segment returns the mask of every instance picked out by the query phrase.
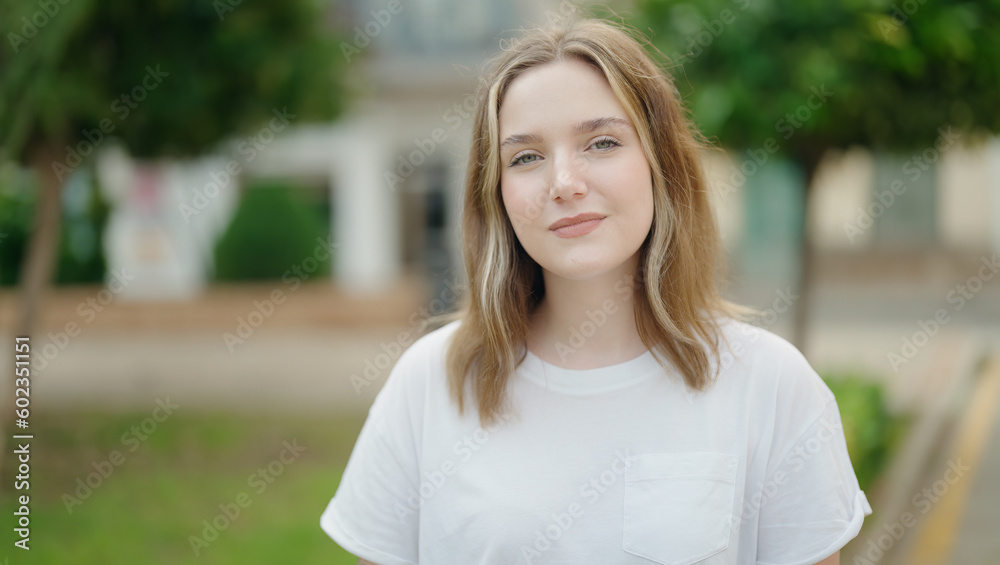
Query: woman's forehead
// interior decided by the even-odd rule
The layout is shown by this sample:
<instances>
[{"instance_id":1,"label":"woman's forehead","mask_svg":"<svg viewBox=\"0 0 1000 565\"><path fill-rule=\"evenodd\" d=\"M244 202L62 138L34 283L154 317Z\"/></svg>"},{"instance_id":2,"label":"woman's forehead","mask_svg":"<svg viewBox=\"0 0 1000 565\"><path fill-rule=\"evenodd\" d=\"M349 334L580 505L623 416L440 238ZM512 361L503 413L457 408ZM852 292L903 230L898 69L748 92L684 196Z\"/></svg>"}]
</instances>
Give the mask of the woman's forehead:
<instances>
[{"instance_id":1,"label":"woman's forehead","mask_svg":"<svg viewBox=\"0 0 1000 565\"><path fill-rule=\"evenodd\" d=\"M627 115L602 73L591 65L576 59L568 59L542 65L527 70L512 80L501 104L498 118L501 136L521 133L526 128L549 127L563 127L569 129L578 129L583 122L607 117L627 119Z\"/></svg>"}]
</instances>

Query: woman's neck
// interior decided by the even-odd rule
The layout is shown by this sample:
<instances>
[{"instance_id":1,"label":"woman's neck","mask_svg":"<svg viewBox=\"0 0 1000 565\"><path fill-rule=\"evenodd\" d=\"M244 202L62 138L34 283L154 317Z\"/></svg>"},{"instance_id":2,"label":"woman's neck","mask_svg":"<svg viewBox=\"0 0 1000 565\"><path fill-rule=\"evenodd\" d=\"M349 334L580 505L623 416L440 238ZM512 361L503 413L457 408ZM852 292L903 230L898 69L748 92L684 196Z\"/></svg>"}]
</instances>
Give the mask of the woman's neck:
<instances>
[{"instance_id":1,"label":"woman's neck","mask_svg":"<svg viewBox=\"0 0 1000 565\"><path fill-rule=\"evenodd\" d=\"M529 319L528 349L545 361L568 369L589 369L617 364L636 358L647 350L640 338L635 323L633 305L636 257L615 270L586 280L570 280L544 270L545 296Z\"/></svg>"}]
</instances>

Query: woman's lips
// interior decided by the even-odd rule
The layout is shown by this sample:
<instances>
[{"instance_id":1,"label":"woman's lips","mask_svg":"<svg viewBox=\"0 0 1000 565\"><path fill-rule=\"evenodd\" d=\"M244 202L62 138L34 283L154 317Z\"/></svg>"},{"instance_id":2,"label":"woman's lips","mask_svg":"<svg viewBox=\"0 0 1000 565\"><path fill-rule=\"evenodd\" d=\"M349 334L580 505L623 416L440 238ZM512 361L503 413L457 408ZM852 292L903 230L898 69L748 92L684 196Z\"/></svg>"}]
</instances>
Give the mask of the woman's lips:
<instances>
[{"instance_id":1,"label":"woman's lips","mask_svg":"<svg viewBox=\"0 0 1000 565\"><path fill-rule=\"evenodd\" d=\"M595 229L600 225L604 218L597 218L595 219L587 220L567 226L562 227L552 230L558 237L569 238L578 237L589 233Z\"/></svg>"}]
</instances>

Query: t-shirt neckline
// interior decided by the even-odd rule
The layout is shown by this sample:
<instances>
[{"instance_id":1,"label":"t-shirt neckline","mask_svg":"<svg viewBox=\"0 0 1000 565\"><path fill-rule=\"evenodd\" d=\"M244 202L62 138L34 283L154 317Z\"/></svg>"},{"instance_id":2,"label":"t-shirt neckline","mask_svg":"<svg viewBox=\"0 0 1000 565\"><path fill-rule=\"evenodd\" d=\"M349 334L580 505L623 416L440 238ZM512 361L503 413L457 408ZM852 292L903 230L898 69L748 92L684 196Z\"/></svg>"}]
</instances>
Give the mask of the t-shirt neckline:
<instances>
[{"instance_id":1,"label":"t-shirt neckline","mask_svg":"<svg viewBox=\"0 0 1000 565\"><path fill-rule=\"evenodd\" d=\"M652 352L648 350L631 360L608 366L590 369L570 369L557 366L543 360L527 349L526 356L517 371L528 380L551 391L571 395L585 395L605 393L627 388L650 378L662 370Z\"/></svg>"}]
</instances>

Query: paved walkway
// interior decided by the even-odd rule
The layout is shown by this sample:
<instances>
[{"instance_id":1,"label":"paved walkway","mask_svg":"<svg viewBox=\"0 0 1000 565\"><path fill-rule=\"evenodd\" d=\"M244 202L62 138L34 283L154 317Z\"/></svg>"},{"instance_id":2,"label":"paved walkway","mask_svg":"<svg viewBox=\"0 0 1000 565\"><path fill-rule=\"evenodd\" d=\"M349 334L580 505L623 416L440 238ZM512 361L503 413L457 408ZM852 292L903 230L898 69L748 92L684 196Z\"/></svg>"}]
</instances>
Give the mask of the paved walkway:
<instances>
[{"instance_id":1,"label":"paved walkway","mask_svg":"<svg viewBox=\"0 0 1000 565\"><path fill-rule=\"evenodd\" d=\"M230 351L220 331L142 335L98 334L77 336L42 369L33 371L32 405L40 411L90 407L98 409L137 410L154 407L156 398L169 397L185 409L288 412L365 411L397 358L384 353L380 344L390 344L397 334L392 330L365 329L345 330L288 330L262 328ZM366 383L355 388L350 376L357 375ZM369 359L375 369L364 370Z\"/></svg>"},{"instance_id":2,"label":"paved walkway","mask_svg":"<svg viewBox=\"0 0 1000 565\"><path fill-rule=\"evenodd\" d=\"M958 527L959 531L950 561L950 565L958 565L975 563L1000 564L1000 410L995 409L1000 399L995 397L992 422L989 428L978 470L974 476L969 499L960 523ZM997 379L1000 372L1000 354L994 358L993 378ZM1000 392L994 390L995 394L1000 397Z\"/></svg>"},{"instance_id":3,"label":"paved walkway","mask_svg":"<svg viewBox=\"0 0 1000 565\"><path fill-rule=\"evenodd\" d=\"M882 492L874 491L870 497L876 514L867 519L863 532L844 549L841 562L856 565L1000 565L1000 538L997 534L997 508L1000 504L1000 347L995 347L986 353L985 362L957 371L966 374L940 388L938 401L931 404L924 416L912 424L910 440L898 454L882 483ZM982 349L972 361L984 361ZM952 367L968 365L961 361ZM935 423L949 423L942 428Z\"/></svg>"},{"instance_id":4,"label":"paved walkway","mask_svg":"<svg viewBox=\"0 0 1000 565\"><path fill-rule=\"evenodd\" d=\"M1000 350L986 363L973 386L952 438L939 454L932 471L925 480L925 487L914 495L920 523L915 538L899 563L910 565L1000 565L1000 426Z\"/></svg>"},{"instance_id":5,"label":"paved walkway","mask_svg":"<svg viewBox=\"0 0 1000 565\"><path fill-rule=\"evenodd\" d=\"M102 295L100 287L60 289L46 300L45 314L32 337L32 407L39 410L85 407L139 410L154 406L155 399L167 396L186 407L202 409L294 411L365 410L398 356L391 344L412 319L419 326L427 316L420 287L404 284L364 298L347 295L325 283L292 286L276 283L214 287L197 299L183 302L138 303ZM0 294L0 343L13 344L17 294L7 291ZM366 360L381 365L368 371L368 379L359 388L351 384L351 374L364 375ZM13 366L13 345L0 347L0 362ZM8 390L0 391L0 401L7 402ZM381 348L383 343L394 354L388 355Z\"/></svg>"}]
</instances>

